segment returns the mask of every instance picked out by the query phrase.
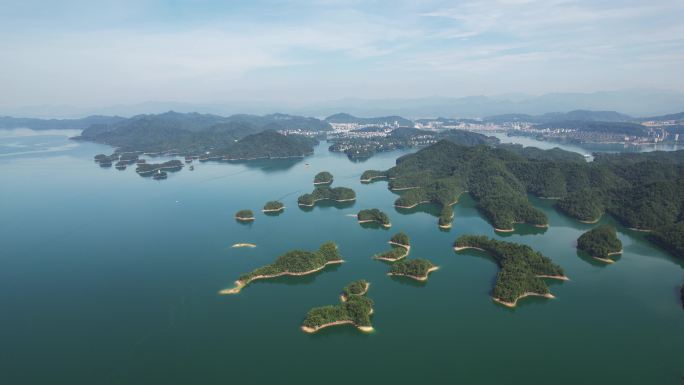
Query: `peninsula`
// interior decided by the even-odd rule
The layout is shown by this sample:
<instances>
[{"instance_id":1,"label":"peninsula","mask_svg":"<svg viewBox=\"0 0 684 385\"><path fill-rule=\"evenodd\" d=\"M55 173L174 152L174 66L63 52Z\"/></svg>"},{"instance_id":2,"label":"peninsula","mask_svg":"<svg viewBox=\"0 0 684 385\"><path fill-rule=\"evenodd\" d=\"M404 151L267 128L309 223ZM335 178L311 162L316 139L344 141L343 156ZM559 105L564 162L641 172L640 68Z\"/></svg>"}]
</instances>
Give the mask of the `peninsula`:
<instances>
[{"instance_id":1,"label":"peninsula","mask_svg":"<svg viewBox=\"0 0 684 385\"><path fill-rule=\"evenodd\" d=\"M373 222L378 224L385 228L391 228L390 218L382 211L376 208L373 209L366 209L362 210L357 214L357 218L359 223L368 223Z\"/></svg>"},{"instance_id":2,"label":"peninsula","mask_svg":"<svg viewBox=\"0 0 684 385\"><path fill-rule=\"evenodd\" d=\"M383 253L374 256L375 259L382 260L390 262L395 262L400 260L404 258L409 255L410 249L410 245L409 238L404 232L399 232L392 236L390 241L391 249Z\"/></svg>"},{"instance_id":3,"label":"peninsula","mask_svg":"<svg viewBox=\"0 0 684 385\"><path fill-rule=\"evenodd\" d=\"M617 238L616 229L609 225L601 225L584 233L577 239L577 248L595 259L607 263L614 263L614 259L608 258L613 255L617 255L622 253L622 242Z\"/></svg>"},{"instance_id":4,"label":"peninsula","mask_svg":"<svg viewBox=\"0 0 684 385\"><path fill-rule=\"evenodd\" d=\"M239 211L235 214L235 218L236 220L246 222L255 220L254 214L253 214L252 210L246 209L244 209Z\"/></svg>"},{"instance_id":5,"label":"peninsula","mask_svg":"<svg viewBox=\"0 0 684 385\"><path fill-rule=\"evenodd\" d=\"M492 294L493 300L508 307L515 307L518 300L528 296L540 296L548 298L554 298L543 278L547 278L563 280L568 280L561 267L555 264L547 257L526 245L500 241L483 236L463 235L456 240L454 244L455 251L474 249L488 253L495 259L500 268Z\"/></svg>"},{"instance_id":6,"label":"peninsula","mask_svg":"<svg viewBox=\"0 0 684 385\"><path fill-rule=\"evenodd\" d=\"M346 287L340 304L314 308L308 312L302 324L301 330L307 333L314 333L324 328L339 325L350 324L355 326L359 330L363 332L372 332L373 328L370 320L370 316L373 312L373 301L365 295L370 284L362 279L351 283Z\"/></svg>"},{"instance_id":7,"label":"peninsula","mask_svg":"<svg viewBox=\"0 0 684 385\"><path fill-rule=\"evenodd\" d=\"M418 259L405 260L401 260L393 264L388 275L393 276L405 276L420 281L427 281L429 273L430 273L438 269L432 262L426 259L416 258Z\"/></svg>"},{"instance_id":8,"label":"peninsula","mask_svg":"<svg viewBox=\"0 0 684 385\"><path fill-rule=\"evenodd\" d=\"M387 173L377 170L368 170L364 171L359 180L363 183L370 183L375 180L380 179L384 179L388 178Z\"/></svg>"},{"instance_id":9,"label":"peninsula","mask_svg":"<svg viewBox=\"0 0 684 385\"><path fill-rule=\"evenodd\" d=\"M268 201L264 206L262 210L262 212L267 213L278 213L283 211L285 207L283 203L279 201Z\"/></svg>"},{"instance_id":10,"label":"peninsula","mask_svg":"<svg viewBox=\"0 0 684 385\"><path fill-rule=\"evenodd\" d=\"M238 293L246 286L255 280L264 279L268 279L283 276L301 276L311 274L321 270L326 266L332 264L338 264L343 262L342 258L338 251L337 245L332 242L326 242L317 251L311 252L303 250L293 250L279 256L273 263L254 270L239 277L235 282L235 287L228 289L221 290L218 294L234 294Z\"/></svg>"},{"instance_id":11,"label":"peninsula","mask_svg":"<svg viewBox=\"0 0 684 385\"><path fill-rule=\"evenodd\" d=\"M370 284L365 280L361 279L361 280L354 281L347 285L343 290L341 297L342 302L346 302L350 298L354 296L365 295L369 288Z\"/></svg>"},{"instance_id":12,"label":"peninsula","mask_svg":"<svg viewBox=\"0 0 684 385\"><path fill-rule=\"evenodd\" d=\"M333 183L333 176L330 172L326 171L322 171L315 175L314 180L314 185L329 185Z\"/></svg>"}]
</instances>

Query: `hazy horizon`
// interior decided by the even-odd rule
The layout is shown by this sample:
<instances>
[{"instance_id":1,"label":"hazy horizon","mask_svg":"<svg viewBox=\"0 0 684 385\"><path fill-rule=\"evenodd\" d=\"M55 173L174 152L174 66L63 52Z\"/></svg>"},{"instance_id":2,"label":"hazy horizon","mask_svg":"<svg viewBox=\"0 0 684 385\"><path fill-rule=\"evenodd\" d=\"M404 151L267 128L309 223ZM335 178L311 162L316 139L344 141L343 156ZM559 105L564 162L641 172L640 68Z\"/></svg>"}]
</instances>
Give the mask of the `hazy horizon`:
<instances>
[{"instance_id":1,"label":"hazy horizon","mask_svg":"<svg viewBox=\"0 0 684 385\"><path fill-rule=\"evenodd\" d=\"M615 90L659 90L676 95L684 93L680 68L684 58L684 27L680 21L684 8L682 1L655 0L646 5L636 1L570 1L512 0L449 2L439 1L357 2L329 1L295 2L263 1L225 3L216 1L115 1L91 2L76 0L54 3L33 1L5 2L0 5L0 47L6 55L0 63L0 79L5 91L0 98L0 113L39 106L59 106L86 111L154 102L206 105L245 104L261 103L293 112L316 112L316 103L354 99L374 100L466 97L472 95L498 96L541 95L553 93L590 93Z\"/></svg>"}]
</instances>

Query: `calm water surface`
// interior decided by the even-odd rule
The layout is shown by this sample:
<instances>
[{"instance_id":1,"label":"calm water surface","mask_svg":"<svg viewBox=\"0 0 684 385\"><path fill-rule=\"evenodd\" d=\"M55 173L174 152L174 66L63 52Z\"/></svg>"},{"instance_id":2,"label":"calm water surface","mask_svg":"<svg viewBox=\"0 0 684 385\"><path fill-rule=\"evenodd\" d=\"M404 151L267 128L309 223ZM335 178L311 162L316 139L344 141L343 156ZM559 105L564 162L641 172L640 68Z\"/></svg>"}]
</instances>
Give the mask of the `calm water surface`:
<instances>
[{"instance_id":1,"label":"calm water surface","mask_svg":"<svg viewBox=\"0 0 684 385\"><path fill-rule=\"evenodd\" d=\"M362 163L352 163L343 155L329 153L324 143L305 161L270 161L235 164L206 163L171 174L166 181L154 181L129 170L101 169L91 160L95 154L112 150L96 144L69 142L64 135L0 134L0 245L0 384L198 384L257 383L343 384L372 382L402 384L446 383L477 384L681 384L684 373L684 312L677 295L684 278L682 263L644 241L642 234L618 227L625 251L617 263L607 267L577 255L574 240L589 227L557 213L551 200L533 200L550 218L550 229L543 231L523 226L507 236L496 235L466 196L455 208L454 228L448 232L437 230L437 208L428 205L400 214L391 205L396 196L387 190L385 181L363 186L358 179L364 169L388 169L400 152L382 154ZM556 299L525 299L514 311L493 303L488 297L498 268L491 258L477 252L453 253L452 240L468 232L531 245L564 267L571 281L550 284ZM375 300L374 333L366 336L347 326L307 336L298 329L310 307L336 303L342 286L361 277L372 283L369 295ZM314 249L327 240L335 240L347 262L311 276L256 282L234 296L217 296L242 273L271 262L277 255L294 248ZM403 230L412 238L411 257L427 257L441 267L425 284L385 276L389 266L370 257L386 249L390 235ZM323 169L333 172L336 185L356 189L358 201L342 208L326 205L306 212L296 207L297 196L312 189L312 176ZM363 228L347 215L376 206L391 215L392 230ZM257 212L267 200L280 199L288 206L283 215L272 217ZM243 207L256 210L256 221L248 226L234 222L233 213ZM255 249L230 249L238 241L258 244Z\"/></svg>"}]
</instances>

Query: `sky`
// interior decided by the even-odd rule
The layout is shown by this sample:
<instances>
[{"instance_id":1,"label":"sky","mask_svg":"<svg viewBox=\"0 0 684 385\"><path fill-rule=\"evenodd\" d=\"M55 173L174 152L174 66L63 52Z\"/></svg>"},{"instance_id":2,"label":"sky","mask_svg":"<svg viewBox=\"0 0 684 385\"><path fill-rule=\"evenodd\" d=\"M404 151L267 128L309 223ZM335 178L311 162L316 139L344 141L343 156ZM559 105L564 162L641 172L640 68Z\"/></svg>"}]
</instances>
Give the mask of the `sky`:
<instances>
[{"instance_id":1,"label":"sky","mask_svg":"<svg viewBox=\"0 0 684 385\"><path fill-rule=\"evenodd\" d=\"M66 0L60 1L0 0L0 107L39 105L100 106L162 100L195 103L223 103L242 100L286 101L301 103L349 98L409 98L439 96L496 95L514 93L535 94L644 88L684 91L684 0L592 0L338 1L240 1Z\"/></svg>"}]
</instances>

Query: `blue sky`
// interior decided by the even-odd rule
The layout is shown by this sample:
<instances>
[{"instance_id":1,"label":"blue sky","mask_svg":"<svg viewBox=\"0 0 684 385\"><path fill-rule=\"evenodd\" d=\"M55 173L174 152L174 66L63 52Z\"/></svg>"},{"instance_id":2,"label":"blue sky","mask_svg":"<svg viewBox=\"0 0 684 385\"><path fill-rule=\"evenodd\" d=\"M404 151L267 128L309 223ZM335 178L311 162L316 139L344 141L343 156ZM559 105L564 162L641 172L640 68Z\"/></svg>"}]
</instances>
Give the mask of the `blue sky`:
<instances>
[{"instance_id":1,"label":"blue sky","mask_svg":"<svg viewBox=\"0 0 684 385\"><path fill-rule=\"evenodd\" d=\"M375 98L408 98L430 96L490 95L512 93L586 92L632 88L653 88L684 91L684 0L619 1L513 0L474 1L162 1L66 1L0 0L0 106L59 104L95 106L165 100L198 103L222 103L241 100L308 102L352 97Z\"/></svg>"}]
</instances>

